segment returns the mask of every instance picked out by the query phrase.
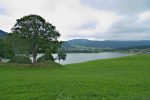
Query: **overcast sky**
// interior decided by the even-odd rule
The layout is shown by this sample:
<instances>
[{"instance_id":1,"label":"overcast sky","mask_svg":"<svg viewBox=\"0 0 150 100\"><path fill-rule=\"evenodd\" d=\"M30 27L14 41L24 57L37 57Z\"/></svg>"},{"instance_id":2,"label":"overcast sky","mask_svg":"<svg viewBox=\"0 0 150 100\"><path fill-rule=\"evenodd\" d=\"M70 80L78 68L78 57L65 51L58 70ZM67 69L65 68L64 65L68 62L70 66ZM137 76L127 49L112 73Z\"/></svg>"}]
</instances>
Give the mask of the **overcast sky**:
<instances>
[{"instance_id":1,"label":"overcast sky","mask_svg":"<svg viewBox=\"0 0 150 100\"><path fill-rule=\"evenodd\" d=\"M10 29L12 28L16 21L16 19L18 19L26 15L33 14L37 14L41 16L54 25L61 34L61 39L64 40L72 39L77 38L91 39L98 40L146 40L150 39L150 0L0 0L0 29L8 32L12 31Z\"/></svg>"}]
</instances>

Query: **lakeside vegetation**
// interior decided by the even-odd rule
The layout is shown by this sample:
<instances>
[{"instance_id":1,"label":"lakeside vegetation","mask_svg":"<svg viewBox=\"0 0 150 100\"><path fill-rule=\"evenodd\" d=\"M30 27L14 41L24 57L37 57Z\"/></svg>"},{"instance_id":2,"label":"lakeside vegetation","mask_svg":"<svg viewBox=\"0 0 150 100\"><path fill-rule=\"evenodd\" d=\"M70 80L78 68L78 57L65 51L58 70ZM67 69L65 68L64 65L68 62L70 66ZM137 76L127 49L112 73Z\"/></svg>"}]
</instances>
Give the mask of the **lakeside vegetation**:
<instances>
[{"instance_id":1,"label":"lakeside vegetation","mask_svg":"<svg viewBox=\"0 0 150 100\"><path fill-rule=\"evenodd\" d=\"M0 64L0 100L149 100L150 98L150 79L149 81L150 75L149 71L150 69L150 65L149 58L150 60L150 55L135 55L131 56L119 58L103 60L99 60L82 63L77 64L73 64L62 66L53 62L47 63L45 67L38 67L31 66L25 67L22 65L18 66L10 64Z\"/></svg>"}]
</instances>

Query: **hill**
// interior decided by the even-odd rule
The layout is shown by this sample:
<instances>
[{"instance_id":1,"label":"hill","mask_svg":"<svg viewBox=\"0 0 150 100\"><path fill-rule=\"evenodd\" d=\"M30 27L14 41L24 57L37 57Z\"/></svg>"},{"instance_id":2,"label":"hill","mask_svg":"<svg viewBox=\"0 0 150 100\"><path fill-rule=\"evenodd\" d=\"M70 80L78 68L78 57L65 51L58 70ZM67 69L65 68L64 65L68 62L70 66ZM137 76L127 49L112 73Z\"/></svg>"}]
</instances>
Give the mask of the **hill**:
<instances>
[{"instance_id":1,"label":"hill","mask_svg":"<svg viewBox=\"0 0 150 100\"><path fill-rule=\"evenodd\" d=\"M8 33L1 30L0 31L0 38L3 37L5 37Z\"/></svg>"},{"instance_id":2,"label":"hill","mask_svg":"<svg viewBox=\"0 0 150 100\"><path fill-rule=\"evenodd\" d=\"M95 41L84 39L72 39L74 40L65 41L64 45L65 44L67 43L70 47L73 46L81 46L85 47L100 48L108 48L115 49L120 48L131 47L146 46L150 46L150 40L146 40L134 41L108 41L110 40L106 41Z\"/></svg>"},{"instance_id":3,"label":"hill","mask_svg":"<svg viewBox=\"0 0 150 100\"><path fill-rule=\"evenodd\" d=\"M136 55L134 56L103 60L99 60L93 61L77 64L66 65L58 68L56 64L55 67L18 67L14 67L10 65L0 66L0 95L0 100L150 100L150 79L149 81L150 74L149 72L150 68L150 61L149 63L150 55Z\"/></svg>"}]
</instances>

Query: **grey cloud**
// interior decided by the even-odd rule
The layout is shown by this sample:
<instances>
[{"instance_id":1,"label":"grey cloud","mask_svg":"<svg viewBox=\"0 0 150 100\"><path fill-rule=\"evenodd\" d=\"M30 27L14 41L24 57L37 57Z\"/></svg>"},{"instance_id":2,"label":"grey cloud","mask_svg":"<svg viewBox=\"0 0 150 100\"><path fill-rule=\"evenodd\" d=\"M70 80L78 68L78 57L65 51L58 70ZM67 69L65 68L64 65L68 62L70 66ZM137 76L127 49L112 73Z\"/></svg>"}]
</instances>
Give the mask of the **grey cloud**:
<instances>
[{"instance_id":1,"label":"grey cloud","mask_svg":"<svg viewBox=\"0 0 150 100\"><path fill-rule=\"evenodd\" d=\"M146 11L150 11L150 0L81 0L79 1L83 4L82 5L98 10L101 10L115 12L119 15L123 16L124 18L117 22L112 25L110 29L106 32L102 33L94 33L93 35L87 36L85 37L87 38L89 37L98 39L115 40L115 39L120 40L134 40L138 39L139 40L146 39L150 39L150 27L149 29L150 24L150 20L147 20L143 22L138 23L139 17L138 15Z\"/></svg>"},{"instance_id":2,"label":"grey cloud","mask_svg":"<svg viewBox=\"0 0 150 100\"><path fill-rule=\"evenodd\" d=\"M6 15L7 13L7 12L4 6L0 5L0 15Z\"/></svg>"},{"instance_id":3,"label":"grey cloud","mask_svg":"<svg viewBox=\"0 0 150 100\"><path fill-rule=\"evenodd\" d=\"M150 27L149 29L150 24L150 20L147 20L143 22L137 22L138 19L137 16L126 16L126 18L119 21L113 24L111 28L107 31L102 33L101 32L97 33L91 33L91 35L86 35L82 34L78 35L73 35L69 37L73 38L93 38L97 40L149 40L150 38Z\"/></svg>"},{"instance_id":4,"label":"grey cloud","mask_svg":"<svg viewBox=\"0 0 150 100\"><path fill-rule=\"evenodd\" d=\"M149 7L150 3L150 0L81 0L81 2L83 5L88 6L94 9L100 10L104 10L115 11L119 13L130 13L130 14L134 13L138 13L143 11L150 10L150 5Z\"/></svg>"},{"instance_id":5,"label":"grey cloud","mask_svg":"<svg viewBox=\"0 0 150 100\"><path fill-rule=\"evenodd\" d=\"M150 32L149 25L150 27L150 20L145 21L147 22L142 22L138 23L137 20L139 20L135 17L131 18L130 16L129 18L127 18L124 20L122 20L114 24L111 28L110 30L109 28L109 33L112 34L110 33L120 34L124 34L128 33L135 34L145 33L149 34Z\"/></svg>"},{"instance_id":6,"label":"grey cloud","mask_svg":"<svg viewBox=\"0 0 150 100\"><path fill-rule=\"evenodd\" d=\"M104 36L107 36L108 39L114 39L123 40L121 39L126 40L146 40L144 39L149 40L150 38L150 27L149 29L150 24L150 20L146 20L145 22L137 22L138 18L137 20L136 16L135 16L131 18L129 17L125 18L127 19L121 20L118 22L114 24L113 25L106 33L102 33L106 35Z\"/></svg>"},{"instance_id":7,"label":"grey cloud","mask_svg":"<svg viewBox=\"0 0 150 100\"><path fill-rule=\"evenodd\" d=\"M91 21L93 22L88 22L80 26L79 29L92 29L96 28L96 27L98 23L95 21Z\"/></svg>"},{"instance_id":8,"label":"grey cloud","mask_svg":"<svg viewBox=\"0 0 150 100\"><path fill-rule=\"evenodd\" d=\"M66 0L18 0L20 1L14 0L14 2L11 0L0 0L0 25L5 31L10 29L13 25L15 23L15 19L20 18L20 17L26 15L24 14L36 13L40 15L50 22L55 25L62 35L62 39L75 38L90 38L103 40L127 40L146 39L150 39L150 31L149 27L150 25L150 20L146 20L143 16L143 22L138 23L136 22L139 18L138 19L140 13L141 14L146 11L146 12L150 12L150 0L79 0ZM31 4L35 2L36 1L35 5ZM125 19L119 19L123 17ZM27 3L30 1L32 3ZM103 30L107 32L100 31ZM100 10L104 10L105 11L100 11ZM148 17L149 15L150 14L146 15ZM7 14L7 16L5 15L3 14ZM111 21L114 20L116 21Z\"/></svg>"}]
</instances>

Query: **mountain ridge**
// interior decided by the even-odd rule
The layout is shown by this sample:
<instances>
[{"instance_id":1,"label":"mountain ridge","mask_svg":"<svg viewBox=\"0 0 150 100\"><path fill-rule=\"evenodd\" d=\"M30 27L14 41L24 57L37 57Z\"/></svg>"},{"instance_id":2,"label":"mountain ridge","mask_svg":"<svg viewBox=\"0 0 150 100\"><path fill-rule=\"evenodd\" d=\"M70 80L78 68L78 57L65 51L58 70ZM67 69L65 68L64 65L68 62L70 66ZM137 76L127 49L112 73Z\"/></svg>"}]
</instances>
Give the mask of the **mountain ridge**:
<instances>
[{"instance_id":1,"label":"mountain ridge","mask_svg":"<svg viewBox=\"0 0 150 100\"><path fill-rule=\"evenodd\" d=\"M109 48L114 49L127 47L131 47L135 46L133 47L138 46L150 46L150 40L143 40L129 41L114 40L109 40L101 41L95 40L81 39L72 39L74 40L69 40L64 42L64 44L66 44L72 46L76 45L79 46L87 47L100 48Z\"/></svg>"},{"instance_id":2,"label":"mountain ridge","mask_svg":"<svg viewBox=\"0 0 150 100\"><path fill-rule=\"evenodd\" d=\"M8 33L4 31L0 30L0 38L3 37L7 36Z\"/></svg>"}]
</instances>

